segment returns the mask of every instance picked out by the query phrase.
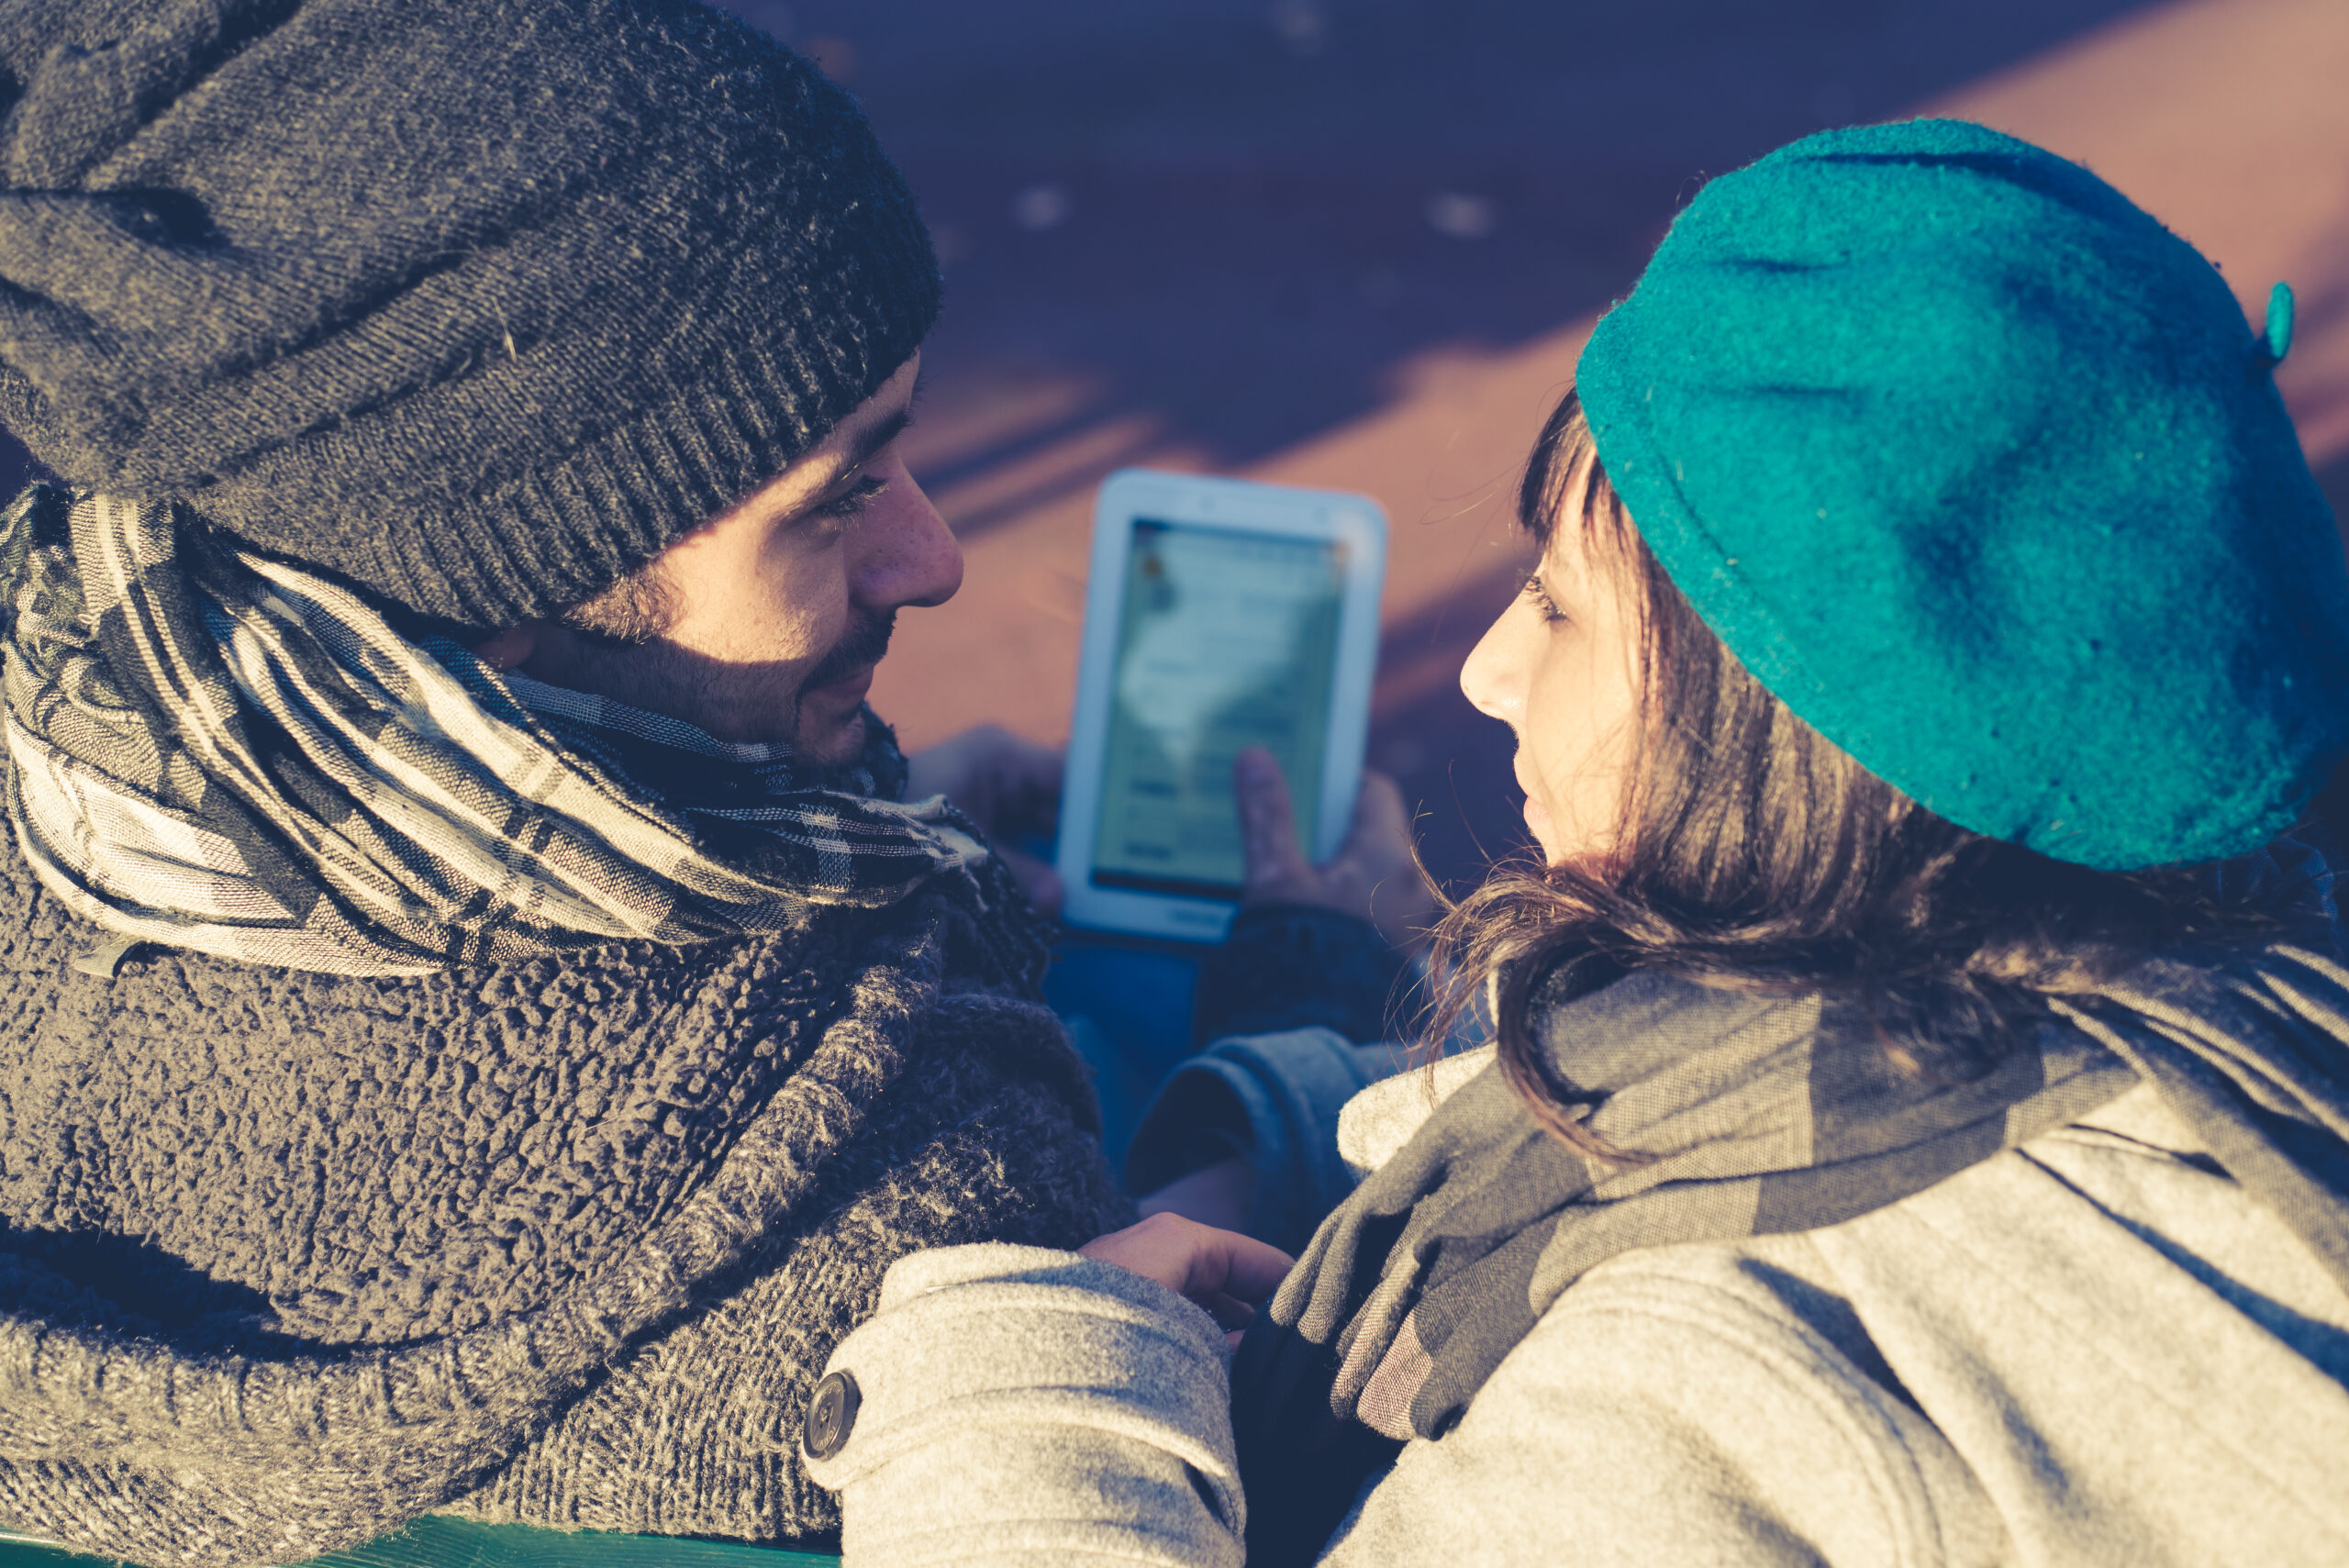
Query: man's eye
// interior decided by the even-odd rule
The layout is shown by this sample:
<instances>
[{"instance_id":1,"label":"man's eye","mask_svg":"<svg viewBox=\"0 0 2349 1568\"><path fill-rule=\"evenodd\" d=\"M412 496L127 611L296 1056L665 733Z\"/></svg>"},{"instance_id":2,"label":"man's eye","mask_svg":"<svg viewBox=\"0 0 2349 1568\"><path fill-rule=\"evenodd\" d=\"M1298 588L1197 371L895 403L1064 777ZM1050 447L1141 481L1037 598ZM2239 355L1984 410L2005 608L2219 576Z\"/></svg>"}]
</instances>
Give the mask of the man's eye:
<instances>
[{"instance_id":1,"label":"man's eye","mask_svg":"<svg viewBox=\"0 0 2349 1568\"><path fill-rule=\"evenodd\" d=\"M840 495L814 509L814 516L841 522L852 519L886 488L886 481L864 475Z\"/></svg>"}]
</instances>

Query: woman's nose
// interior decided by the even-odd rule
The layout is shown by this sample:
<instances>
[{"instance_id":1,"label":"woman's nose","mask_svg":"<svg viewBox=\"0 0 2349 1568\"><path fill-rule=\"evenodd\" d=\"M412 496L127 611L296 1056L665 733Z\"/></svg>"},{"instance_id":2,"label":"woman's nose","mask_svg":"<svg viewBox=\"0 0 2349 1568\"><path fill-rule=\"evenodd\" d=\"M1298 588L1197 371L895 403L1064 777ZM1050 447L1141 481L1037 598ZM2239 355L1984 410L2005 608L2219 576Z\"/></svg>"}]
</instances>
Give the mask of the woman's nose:
<instances>
[{"instance_id":1,"label":"woman's nose","mask_svg":"<svg viewBox=\"0 0 2349 1568\"><path fill-rule=\"evenodd\" d=\"M1520 639L1511 635L1510 615L1505 610L1474 648L1463 666L1459 682L1464 695L1480 712L1516 727L1522 717L1525 684L1521 650L1515 646Z\"/></svg>"}]
</instances>

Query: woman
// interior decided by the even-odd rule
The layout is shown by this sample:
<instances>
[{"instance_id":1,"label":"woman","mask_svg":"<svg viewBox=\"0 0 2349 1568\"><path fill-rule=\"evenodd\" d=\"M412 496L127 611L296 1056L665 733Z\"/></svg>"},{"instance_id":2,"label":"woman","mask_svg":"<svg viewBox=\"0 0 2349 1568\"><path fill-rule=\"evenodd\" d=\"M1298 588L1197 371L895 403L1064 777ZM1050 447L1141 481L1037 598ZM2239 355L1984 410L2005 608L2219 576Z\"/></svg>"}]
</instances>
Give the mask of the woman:
<instances>
[{"instance_id":1,"label":"woman","mask_svg":"<svg viewBox=\"0 0 2349 1568\"><path fill-rule=\"evenodd\" d=\"M1463 671L1469 695L1518 731L1518 776L1546 864L1497 875L1438 932L1449 1014L1488 1006L1495 1043L1364 1092L1335 1133L1362 1184L1328 1217L1225 1369L1222 1336L1286 1262L1248 1239L1163 1216L1084 1249L955 1248L898 1264L875 1318L838 1350L808 1418L812 1473L842 1492L852 1564L1119 1558L1152 1562L2320 1562L2349 1554L2349 993L2310 797L2345 749L2349 603L2339 544L2268 375L2288 343L2288 295L2255 337L2209 263L2086 172L1980 127L1927 121L1812 138L1711 184L1678 220L1632 295L1601 323L1532 460L1520 508L1541 565Z\"/></svg>"}]
</instances>

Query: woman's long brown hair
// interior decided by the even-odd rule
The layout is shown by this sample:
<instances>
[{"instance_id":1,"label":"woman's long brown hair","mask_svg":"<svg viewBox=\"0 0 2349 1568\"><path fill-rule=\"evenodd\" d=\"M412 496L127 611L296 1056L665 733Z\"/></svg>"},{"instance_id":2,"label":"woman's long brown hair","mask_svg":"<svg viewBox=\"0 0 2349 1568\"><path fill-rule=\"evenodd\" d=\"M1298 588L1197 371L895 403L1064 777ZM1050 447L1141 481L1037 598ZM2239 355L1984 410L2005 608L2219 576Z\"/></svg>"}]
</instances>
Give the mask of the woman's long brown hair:
<instances>
[{"instance_id":1,"label":"woman's long brown hair","mask_svg":"<svg viewBox=\"0 0 2349 1568\"><path fill-rule=\"evenodd\" d=\"M1598 1157L1624 1159L1583 1125L1589 1105L1542 1059L1528 1013L1543 983L1659 967L1711 984L1852 998L1866 1006L1891 1056L1918 1070L1965 1075L1987 1069L2018 1031L2046 1017L2045 997L2088 989L2153 951L2187 942L2243 940L2274 929L2275 918L2252 899L2226 896L2209 865L2113 874L2064 862L1954 827L1875 776L1765 689L1707 626L1648 550L1607 478L1575 395L1569 392L1542 431L1519 495L1520 521L1543 548L1558 528L1584 528L1597 573L1615 566L1632 575L1642 631L1639 671L1642 739L1613 851L1602 865L1504 862L1477 891L1450 906L1435 930L1434 1007L1425 1038L1431 1051L1480 1013L1496 1037L1502 1068L1538 1119L1559 1138Z\"/></svg>"}]
</instances>

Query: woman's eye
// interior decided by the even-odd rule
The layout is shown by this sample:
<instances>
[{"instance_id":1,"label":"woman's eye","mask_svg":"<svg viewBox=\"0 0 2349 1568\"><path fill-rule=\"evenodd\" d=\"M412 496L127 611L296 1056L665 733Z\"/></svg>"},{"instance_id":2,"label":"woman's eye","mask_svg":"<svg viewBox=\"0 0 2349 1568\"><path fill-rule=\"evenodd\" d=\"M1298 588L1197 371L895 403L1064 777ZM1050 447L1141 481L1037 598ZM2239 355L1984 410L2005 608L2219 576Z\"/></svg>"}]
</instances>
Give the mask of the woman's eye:
<instances>
[{"instance_id":1,"label":"woman's eye","mask_svg":"<svg viewBox=\"0 0 2349 1568\"><path fill-rule=\"evenodd\" d=\"M1528 576L1520 591L1531 603L1545 623L1558 622L1565 618L1543 586L1539 576Z\"/></svg>"},{"instance_id":2,"label":"woman's eye","mask_svg":"<svg viewBox=\"0 0 2349 1568\"><path fill-rule=\"evenodd\" d=\"M843 522L853 518L864 510L866 506L886 488L886 482L871 476L861 478L844 493L815 509L815 517Z\"/></svg>"}]
</instances>

